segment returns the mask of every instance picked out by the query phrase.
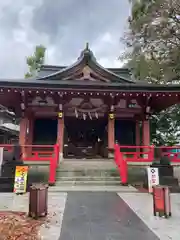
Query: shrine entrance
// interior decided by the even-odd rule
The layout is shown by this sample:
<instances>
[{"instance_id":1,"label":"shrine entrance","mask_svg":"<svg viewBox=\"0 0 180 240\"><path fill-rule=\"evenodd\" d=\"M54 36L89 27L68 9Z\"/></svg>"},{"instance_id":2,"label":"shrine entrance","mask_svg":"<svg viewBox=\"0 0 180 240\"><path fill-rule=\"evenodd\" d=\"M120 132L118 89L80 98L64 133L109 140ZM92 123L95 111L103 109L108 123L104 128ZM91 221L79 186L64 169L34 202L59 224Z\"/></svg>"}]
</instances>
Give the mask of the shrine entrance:
<instances>
[{"instance_id":1,"label":"shrine entrance","mask_svg":"<svg viewBox=\"0 0 180 240\"><path fill-rule=\"evenodd\" d=\"M65 123L64 154L64 158L105 158L108 156L107 143L107 120L103 119L96 119L92 120L88 119L84 120L71 117L67 117L66 119L65 117Z\"/></svg>"},{"instance_id":2,"label":"shrine entrance","mask_svg":"<svg viewBox=\"0 0 180 240\"><path fill-rule=\"evenodd\" d=\"M33 140L33 144L40 145L52 145L56 144L57 138L57 120L56 118L50 119L52 118L39 118L34 121L34 127Z\"/></svg>"}]
</instances>

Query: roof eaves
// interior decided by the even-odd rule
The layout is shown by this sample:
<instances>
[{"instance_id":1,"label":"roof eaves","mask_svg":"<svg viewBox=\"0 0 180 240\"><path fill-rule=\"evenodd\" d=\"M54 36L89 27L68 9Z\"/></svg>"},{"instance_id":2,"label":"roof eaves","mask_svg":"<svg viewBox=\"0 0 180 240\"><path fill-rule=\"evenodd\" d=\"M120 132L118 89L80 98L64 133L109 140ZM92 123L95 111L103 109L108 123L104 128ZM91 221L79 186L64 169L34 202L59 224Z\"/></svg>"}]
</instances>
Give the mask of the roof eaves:
<instances>
[{"instance_id":1,"label":"roof eaves","mask_svg":"<svg viewBox=\"0 0 180 240\"><path fill-rule=\"evenodd\" d=\"M64 72L67 71L72 68L78 65L82 62L83 58L79 58L75 63L71 65L56 72L46 76L38 78L38 80L43 80L47 79L52 78L52 77Z\"/></svg>"},{"instance_id":2,"label":"roof eaves","mask_svg":"<svg viewBox=\"0 0 180 240\"><path fill-rule=\"evenodd\" d=\"M77 61L73 64L58 71L54 73L52 73L46 76L40 77L38 77L39 80L48 79L58 75L59 74L60 74L67 71L80 64L85 60L85 61L88 60L89 66L91 62L93 64L97 67L107 73L113 77L118 81L123 81L131 83L133 83L136 81L130 80L128 79L123 76L119 76L119 75L111 71L107 68L105 68L99 64L96 60L92 51L87 47L81 52L80 56ZM44 67L49 69L52 68L53 68L53 66L43 65Z\"/></svg>"}]
</instances>

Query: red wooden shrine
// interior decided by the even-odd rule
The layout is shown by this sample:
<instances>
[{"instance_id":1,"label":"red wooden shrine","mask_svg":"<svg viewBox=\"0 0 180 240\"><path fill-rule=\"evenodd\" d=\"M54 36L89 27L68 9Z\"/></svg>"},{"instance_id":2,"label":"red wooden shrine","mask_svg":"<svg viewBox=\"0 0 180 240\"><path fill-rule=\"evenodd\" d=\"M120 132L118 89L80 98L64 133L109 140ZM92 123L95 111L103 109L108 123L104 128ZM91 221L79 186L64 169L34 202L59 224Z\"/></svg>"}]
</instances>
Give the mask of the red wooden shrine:
<instances>
[{"instance_id":1,"label":"red wooden shrine","mask_svg":"<svg viewBox=\"0 0 180 240\"><path fill-rule=\"evenodd\" d=\"M58 158L61 160L66 158L103 158L112 157L115 142L117 142L122 146L126 147L134 145L135 151L134 159L137 159L137 155L142 151L141 146L145 146L143 149L144 153L142 158L152 160L152 149L150 145L150 130L149 119L154 112L158 112L171 106L179 102L180 93L178 85L166 85L150 84L143 82L135 81L131 73L128 69L120 68L103 68L97 61L94 55L87 44L86 48L82 51L76 62L70 66L61 66L43 65L36 79L18 79L14 80L4 79L0 79L0 103L9 109L13 110L20 121L20 129L19 142L23 149L24 159L32 158L33 149L34 145L49 146L58 146ZM28 151L25 146L29 145Z\"/></svg>"}]
</instances>

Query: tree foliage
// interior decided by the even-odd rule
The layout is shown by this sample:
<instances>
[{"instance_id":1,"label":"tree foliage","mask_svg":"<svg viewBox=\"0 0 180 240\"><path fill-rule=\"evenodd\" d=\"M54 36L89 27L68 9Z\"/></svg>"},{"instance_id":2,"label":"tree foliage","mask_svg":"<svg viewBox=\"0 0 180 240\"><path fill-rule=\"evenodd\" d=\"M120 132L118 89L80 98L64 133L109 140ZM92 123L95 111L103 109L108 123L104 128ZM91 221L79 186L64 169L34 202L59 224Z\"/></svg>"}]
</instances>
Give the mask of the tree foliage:
<instances>
[{"instance_id":1,"label":"tree foliage","mask_svg":"<svg viewBox=\"0 0 180 240\"><path fill-rule=\"evenodd\" d=\"M34 51L33 55L27 57L26 62L28 66L28 68L29 68L27 73L25 74L25 78L34 77L36 77L38 72L39 72L41 65L44 63L45 57L46 48L42 45L39 45L35 47L35 51Z\"/></svg>"},{"instance_id":2,"label":"tree foliage","mask_svg":"<svg viewBox=\"0 0 180 240\"><path fill-rule=\"evenodd\" d=\"M122 58L129 59L129 66L135 69L134 75L142 80L146 80L150 82L167 82L179 79L180 75L180 5L180 0L131 0L132 4L131 16L129 18L129 31L125 35L124 40L128 48L128 50Z\"/></svg>"},{"instance_id":3,"label":"tree foliage","mask_svg":"<svg viewBox=\"0 0 180 240\"><path fill-rule=\"evenodd\" d=\"M128 20L129 28L122 40L126 44L127 48L126 52L120 57L123 59L128 60L128 67L131 68L136 79L147 81L151 83L163 83L167 84L175 83L179 83L180 77L180 0L131 0L131 13ZM180 142L180 127L180 106L176 105L160 113L153 115L151 120L152 130L152 137L153 143L160 145L161 144L165 144L172 145Z\"/></svg>"}]
</instances>

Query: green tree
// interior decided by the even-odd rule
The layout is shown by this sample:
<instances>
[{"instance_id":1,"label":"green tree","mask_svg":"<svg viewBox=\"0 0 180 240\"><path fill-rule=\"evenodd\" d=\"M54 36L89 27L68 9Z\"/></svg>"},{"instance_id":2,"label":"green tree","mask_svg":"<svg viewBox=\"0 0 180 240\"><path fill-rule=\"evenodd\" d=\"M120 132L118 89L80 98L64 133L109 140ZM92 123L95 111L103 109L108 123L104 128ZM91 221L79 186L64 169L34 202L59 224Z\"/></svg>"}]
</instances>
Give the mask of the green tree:
<instances>
[{"instance_id":1,"label":"green tree","mask_svg":"<svg viewBox=\"0 0 180 240\"><path fill-rule=\"evenodd\" d=\"M129 28L122 40L127 46L126 52L120 57L128 61L127 66L131 68L136 79L147 81L151 83L175 83L173 82L179 83L180 77L180 0L131 0L131 13L128 20ZM179 137L180 115L180 106L176 105L160 113L153 114L151 122L152 128L152 138L154 143L159 144L168 144L170 145L179 143L180 139Z\"/></svg>"},{"instance_id":2,"label":"green tree","mask_svg":"<svg viewBox=\"0 0 180 240\"><path fill-rule=\"evenodd\" d=\"M129 67L134 68L134 75L141 80L146 80L150 82L166 82L179 80L180 74L180 0L131 0L132 8L131 15L128 20L129 24L129 30L125 35L124 39L123 39L127 46L127 51L122 58L129 59Z\"/></svg>"},{"instance_id":3,"label":"green tree","mask_svg":"<svg viewBox=\"0 0 180 240\"><path fill-rule=\"evenodd\" d=\"M35 51L34 51L33 55L27 57L26 62L28 66L28 71L25 75L25 78L34 77L36 77L38 72L39 72L41 65L44 64L45 59L45 55L46 49L43 45L39 45L35 47Z\"/></svg>"}]
</instances>

